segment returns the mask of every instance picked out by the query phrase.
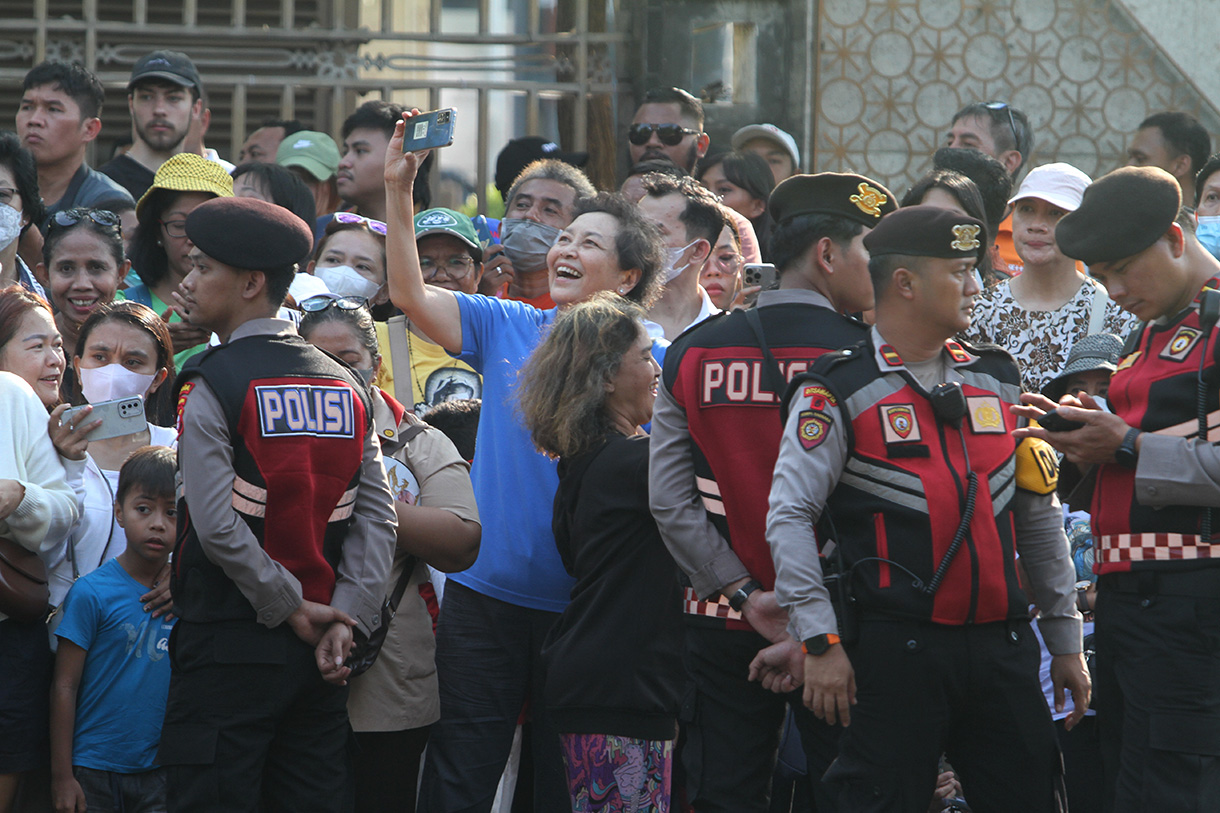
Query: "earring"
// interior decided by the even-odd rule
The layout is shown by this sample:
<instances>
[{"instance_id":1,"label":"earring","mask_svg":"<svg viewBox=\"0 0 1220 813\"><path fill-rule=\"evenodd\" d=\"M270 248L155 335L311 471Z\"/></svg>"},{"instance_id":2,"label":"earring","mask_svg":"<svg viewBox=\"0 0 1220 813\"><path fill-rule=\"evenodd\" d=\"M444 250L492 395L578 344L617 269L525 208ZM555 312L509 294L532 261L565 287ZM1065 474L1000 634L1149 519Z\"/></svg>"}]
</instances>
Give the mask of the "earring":
<instances>
[{"instance_id":1,"label":"earring","mask_svg":"<svg viewBox=\"0 0 1220 813\"><path fill-rule=\"evenodd\" d=\"M620 287L617 292L621 295L625 295L626 291L625 287Z\"/></svg>"}]
</instances>

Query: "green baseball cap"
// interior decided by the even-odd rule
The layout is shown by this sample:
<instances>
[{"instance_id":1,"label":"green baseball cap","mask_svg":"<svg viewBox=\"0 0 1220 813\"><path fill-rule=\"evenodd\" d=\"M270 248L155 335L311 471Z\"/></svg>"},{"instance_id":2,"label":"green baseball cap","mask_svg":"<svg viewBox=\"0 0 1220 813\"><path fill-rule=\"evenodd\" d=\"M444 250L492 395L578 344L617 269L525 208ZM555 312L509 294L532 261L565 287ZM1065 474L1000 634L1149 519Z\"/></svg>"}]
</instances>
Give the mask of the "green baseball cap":
<instances>
[{"instance_id":1,"label":"green baseball cap","mask_svg":"<svg viewBox=\"0 0 1220 813\"><path fill-rule=\"evenodd\" d=\"M326 181L336 176L340 158L339 150L331 137L322 132L302 130L292 134L284 138L278 147L275 162L286 167L299 166L319 181Z\"/></svg>"},{"instance_id":2,"label":"green baseball cap","mask_svg":"<svg viewBox=\"0 0 1220 813\"><path fill-rule=\"evenodd\" d=\"M433 208L421 212L414 217L415 236L417 241L427 236L438 234L446 234L456 237L469 247L476 262L481 262L483 253L478 237L470 218L456 211L445 208Z\"/></svg>"}]
</instances>

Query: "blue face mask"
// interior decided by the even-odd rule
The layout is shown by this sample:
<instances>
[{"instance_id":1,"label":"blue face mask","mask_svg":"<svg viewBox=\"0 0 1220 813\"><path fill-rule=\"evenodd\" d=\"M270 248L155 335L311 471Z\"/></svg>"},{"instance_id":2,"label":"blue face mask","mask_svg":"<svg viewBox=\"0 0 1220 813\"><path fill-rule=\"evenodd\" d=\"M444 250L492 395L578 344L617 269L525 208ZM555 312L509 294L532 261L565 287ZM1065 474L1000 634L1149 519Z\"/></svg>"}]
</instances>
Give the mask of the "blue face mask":
<instances>
[{"instance_id":1,"label":"blue face mask","mask_svg":"<svg viewBox=\"0 0 1220 813\"><path fill-rule=\"evenodd\" d=\"M1196 236L1200 243L1215 257L1220 259L1220 216L1202 216L1197 218Z\"/></svg>"}]
</instances>

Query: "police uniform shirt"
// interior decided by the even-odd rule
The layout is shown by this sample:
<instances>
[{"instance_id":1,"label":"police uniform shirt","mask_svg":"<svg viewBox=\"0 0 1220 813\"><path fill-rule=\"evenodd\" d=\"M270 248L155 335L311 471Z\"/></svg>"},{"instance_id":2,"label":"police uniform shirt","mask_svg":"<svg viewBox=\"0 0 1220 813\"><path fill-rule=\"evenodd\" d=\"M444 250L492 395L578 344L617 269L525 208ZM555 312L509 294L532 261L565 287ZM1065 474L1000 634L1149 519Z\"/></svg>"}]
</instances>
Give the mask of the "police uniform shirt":
<instances>
[{"instance_id":1,"label":"police uniform shirt","mask_svg":"<svg viewBox=\"0 0 1220 813\"><path fill-rule=\"evenodd\" d=\"M802 387L794 395L781 440L770 497L766 536L775 562L777 599L790 615L790 632L799 640L837 631L836 618L823 579L813 528L844 470L849 451L845 414L834 399L823 398L814 411L821 414L811 423L807 411L811 400ZM1033 586L1034 600L1040 608L1043 635L1052 654L1081 652L1081 617L1075 609L1074 572L1066 552L1062 523L1062 510L1053 489L1042 495L1017 487L1014 513L1017 549ZM942 352L941 380L963 380ZM874 326L865 353L887 344ZM926 499L936 499L936 494L925 494ZM985 518L976 513L974 523Z\"/></svg>"}]
</instances>

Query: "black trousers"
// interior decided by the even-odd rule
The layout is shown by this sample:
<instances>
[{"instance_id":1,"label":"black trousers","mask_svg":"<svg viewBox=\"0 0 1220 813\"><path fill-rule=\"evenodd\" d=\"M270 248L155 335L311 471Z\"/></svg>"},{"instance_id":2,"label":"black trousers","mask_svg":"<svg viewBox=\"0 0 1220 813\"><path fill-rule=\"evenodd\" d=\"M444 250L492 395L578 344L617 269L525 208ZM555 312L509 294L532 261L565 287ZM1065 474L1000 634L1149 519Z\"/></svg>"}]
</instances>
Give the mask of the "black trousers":
<instances>
[{"instance_id":1,"label":"black trousers","mask_svg":"<svg viewBox=\"0 0 1220 813\"><path fill-rule=\"evenodd\" d=\"M693 810L741 813L765 813L769 808L772 781L786 705L792 705L807 761L818 813L834 813L832 796L818 780L835 757L839 732L816 719L802 704L800 689L784 697L764 690L760 684L747 681L750 660L770 642L751 631L726 630L688 624L686 632L686 664L694 688L682 714L685 737L679 757L686 775L688 800Z\"/></svg>"},{"instance_id":2,"label":"black trousers","mask_svg":"<svg viewBox=\"0 0 1220 813\"><path fill-rule=\"evenodd\" d=\"M1119 812L1152 811L1171 813L1220 810L1220 567L1175 574L1114 574L1100 577L1096 613L1097 674L1097 703L1107 795L1107 810Z\"/></svg>"},{"instance_id":3,"label":"black trousers","mask_svg":"<svg viewBox=\"0 0 1220 813\"><path fill-rule=\"evenodd\" d=\"M351 746L351 781L353 785L354 809L355 813L413 813L416 809L417 782L421 758L428 740L429 726L396 731L354 732Z\"/></svg>"},{"instance_id":4,"label":"black trousers","mask_svg":"<svg viewBox=\"0 0 1220 813\"><path fill-rule=\"evenodd\" d=\"M313 648L298 639L286 624L270 630L254 622L195 624L179 620L171 634L170 650L172 673L158 762L168 770L168 810L183 813L302 812L341 813L346 787L346 752L348 740L347 688L324 683L316 665Z\"/></svg>"},{"instance_id":5,"label":"black trousers","mask_svg":"<svg viewBox=\"0 0 1220 813\"><path fill-rule=\"evenodd\" d=\"M840 743L840 755L825 778L839 789L839 809L856 813L926 812L932 799L942 751L958 773L967 799L975 813L1046 813L1064 809L1062 763L1051 718L1037 678L1041 651L1028 622L953 627L915 621L862 618L858 640L846 648L855 672L858 699Z\"/></svg>"}]
</instances>

